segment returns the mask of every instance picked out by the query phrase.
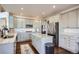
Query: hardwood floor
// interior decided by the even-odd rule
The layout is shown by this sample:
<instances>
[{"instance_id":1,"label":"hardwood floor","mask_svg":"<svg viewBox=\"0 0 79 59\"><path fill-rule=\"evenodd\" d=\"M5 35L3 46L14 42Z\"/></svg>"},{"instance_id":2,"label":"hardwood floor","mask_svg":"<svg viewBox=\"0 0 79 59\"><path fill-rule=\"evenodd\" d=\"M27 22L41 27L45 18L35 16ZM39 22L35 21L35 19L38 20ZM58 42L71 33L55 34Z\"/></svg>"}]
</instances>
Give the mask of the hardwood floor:
<instances>
[{"instance_id":1,"label":"hardwood floor","mask_svg":"<svg viewBox=\"0 0 79 59\"><path fill-rule=\"evenodd\" d=\"M16 54L21 54L21 52L20 45L25 44L29 44L32 49L33 50L35 54L39 54L37 50L32 46L32 43L30 39L29 41L17 42L16 45ZM62 48L55 47L54 50L54 54L72 54L72 53Z\"/></svg>"},{"instance_id":2,"label":"hardwood floor","mask_svg":"<svg viewBox=\"0 0 79 59\"><path fill-rule=\"evenodd\" d=\"M20 45L25 44L27 44L31 45L31 40L27 41L19 42L16 43L16 54L21 54L21 52Z\"/></svg>"},{"instance_id":3,"label":"hardwood floor","mask_svg":"<svg viewBox=\"0 0 79 59\"><path fill-rule=\"evenodd\" d=\"M21 54L21 52L20 45L25 44L29 44L32 49L33 50L35 54L39 54L36 49L32 46L32 43L30 39L29 41L17 42L16 45L16 54Z\"/></svg>"},{"instance_id":4,"label":"hardwood floor","mask_svg":"<svg viewBox=\"0 0 79 59\"><path fill-rule=\"evenodd\" d=\"M73 54L71 52L59 47L60 48L56 47L54 49L54 54Z\"/></svg>"}]
</instances>

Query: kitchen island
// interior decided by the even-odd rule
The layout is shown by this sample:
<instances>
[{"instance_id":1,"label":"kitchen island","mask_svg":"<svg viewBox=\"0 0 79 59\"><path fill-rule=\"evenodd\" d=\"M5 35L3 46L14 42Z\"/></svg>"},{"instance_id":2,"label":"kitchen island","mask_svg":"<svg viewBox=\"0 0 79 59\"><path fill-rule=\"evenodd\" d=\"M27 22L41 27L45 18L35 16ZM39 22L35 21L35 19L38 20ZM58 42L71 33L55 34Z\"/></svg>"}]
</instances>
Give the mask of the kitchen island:
<instances>
[{"instance_id":1,"label":"kitchen island","mask_svg":"<svg viewBox=\"0 0 79 59\"><path fill-rule=\"evenodd\" d=\"M0 54L14 54L15 53L16 45L16 38L17 34L15 33L9 33L9 37L4 39L5 38L0 38Z\"/></svg>"},{"instance_id":2,"label":"kitchen island","mask_svg":"<svg viewBox=\"0 0 79 59\"><path fill-rule=\"evenodd\" d=\"M46 34L37 33L33 33L32 36L32 44L38 52L38 53L43 54L45 54L45 43L49 43L47 42L53 43L53 36L49 36Z\"/></svg>"}]
</instances>

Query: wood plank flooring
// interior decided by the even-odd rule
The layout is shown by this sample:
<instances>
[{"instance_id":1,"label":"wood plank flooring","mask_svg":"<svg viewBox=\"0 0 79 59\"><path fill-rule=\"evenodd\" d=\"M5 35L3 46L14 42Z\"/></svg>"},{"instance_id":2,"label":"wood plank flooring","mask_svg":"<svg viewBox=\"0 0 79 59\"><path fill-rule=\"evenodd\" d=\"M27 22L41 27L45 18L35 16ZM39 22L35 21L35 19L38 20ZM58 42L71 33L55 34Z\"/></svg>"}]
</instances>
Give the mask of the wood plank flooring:
<instances>
[{"instance_id":1,"label":"wood plank flooring","mask_svg":"<svg viewBox=\"0 0 79 59\"><path fill-rule=\"evenodd\" d=\"M25 44L29 44L32 49L33 50L35 54L39 54L36 49L32 46L32 43L30 39L29 41L17 42L16 45L16 54L21 54L21 52L20 45ZM54 54L72 54L72 53L62 48L55 47L54 50Z\"/></svg>"}]
</instances>

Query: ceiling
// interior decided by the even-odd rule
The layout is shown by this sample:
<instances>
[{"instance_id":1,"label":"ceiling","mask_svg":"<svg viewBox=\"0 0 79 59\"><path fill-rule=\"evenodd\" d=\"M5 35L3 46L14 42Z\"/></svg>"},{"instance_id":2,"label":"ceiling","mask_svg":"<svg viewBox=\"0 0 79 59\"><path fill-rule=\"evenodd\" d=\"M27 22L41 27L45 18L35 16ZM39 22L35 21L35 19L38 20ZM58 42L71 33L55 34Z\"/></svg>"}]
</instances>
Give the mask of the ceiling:
<instances>
[{"instance_id":1,"label":"ceiling","mask_svg":"<svg viewBox=\"0 0 79 59\"><path fill-rule=\"evenodd\" d=\"M53 4L4 4L2 5L3 7L6 11L14 13L16 15L20 16L21 15L27 17L34 18L39 17L43 17L48 16L48 15L57 13L67 9L70 8L77 6L77 4L55 4L56 8L53 8ZM23 10L20 9L23 8Z\"/></svg>"}]
</instances>

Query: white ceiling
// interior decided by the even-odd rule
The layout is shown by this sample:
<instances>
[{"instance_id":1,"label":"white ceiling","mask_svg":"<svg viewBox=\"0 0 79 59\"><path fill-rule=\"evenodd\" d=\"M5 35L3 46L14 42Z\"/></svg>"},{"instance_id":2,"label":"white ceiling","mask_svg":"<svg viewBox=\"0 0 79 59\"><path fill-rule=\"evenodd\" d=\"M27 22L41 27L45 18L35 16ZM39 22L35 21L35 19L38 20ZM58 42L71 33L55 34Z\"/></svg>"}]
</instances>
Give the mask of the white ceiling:
<instances>
[{"instance_id":1,"label":"white ceiling","mask_svg":"<svg viewBox=\"0 0 79 59\"><path fill-rule=\"evenodd\" d=\"M47 16L51 14L54 14L60 12L69 8L71 8L78 5L74 4L55 4L56 8L53 8L53 4L4 4L2 5L6 11L14 13L16 15L20 15L21 14L26 17L40 17ZM20 9L23 8L23 10ZM42 13L43 13L43 14L42 15Z\"/></svg>"}]
</instances>

